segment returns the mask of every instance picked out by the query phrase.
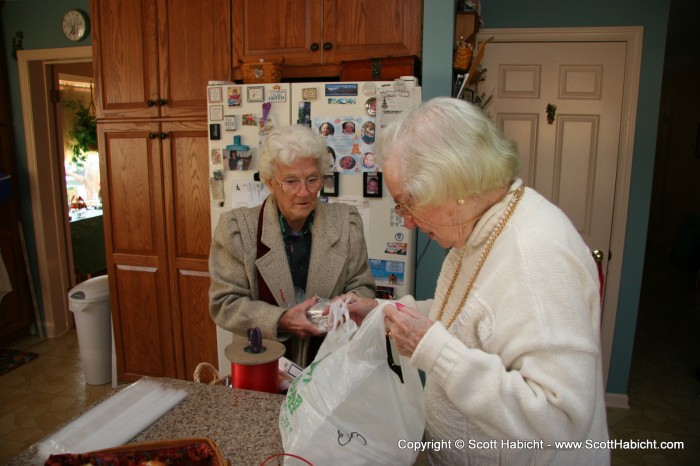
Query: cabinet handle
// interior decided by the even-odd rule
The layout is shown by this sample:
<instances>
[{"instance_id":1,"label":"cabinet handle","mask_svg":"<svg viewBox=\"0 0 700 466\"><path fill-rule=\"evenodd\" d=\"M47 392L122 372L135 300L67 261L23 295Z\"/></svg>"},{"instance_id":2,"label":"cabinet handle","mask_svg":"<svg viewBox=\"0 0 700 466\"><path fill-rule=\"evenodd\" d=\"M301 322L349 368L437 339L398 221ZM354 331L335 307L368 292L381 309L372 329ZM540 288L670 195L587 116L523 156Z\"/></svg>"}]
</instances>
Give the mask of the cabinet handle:
<instances>
[{"instance_id":1,"label":"cabinet handle","mask_svg":"<svg viewBox=\"0 0 700 466\"><path fill-rule=\"evenodd\" d=\"M315 52L319 50L319 45L316 43L312 43L310 47L310 50L314 52Z\"/></svg>"},{"instance_id":2,"label":"cabinet handle","mask_svg":"<svg viewBox=\"0 0 700 466\"><path fill-rule=\"evenodd\" d=\"M154 100L150 99L148 100L147 101L147 106L149 107L153 107L157 104L156 103Z\"/></svg>"},{"instance_id":3,"label":"cabinet handle","mask_svg":"<svg viewBox=\"0 0 700 466\"><path fill-rule=\"evenodd\" d=\"M148 137L152 140L156 138L157 136L158 138L158 134L156 133L149 133Z\"/></svg>"},{"instance_id":4,"label":"cabinet handle","mask_svg":"<svg viewBox=\"0 0 700 466\"><path fill-rule=\"evenodd\" d=\"M169 133L165 132L161 132L159 136L161 140L166 139L169 137Z\"/></svg>"},{"instance_id":5,"label":"cabinet handle","mask_svg":"<svg viewBox=\"0 0 700 466\"><path fill-rule=\"evenodd\" d=\"M162 98L158 100L158 104L160 107L164 106L169 102L165 99L162 99Z\"/></svg>"},{"instance_id":6,"label":"cabinet handle","mask_svg":"<svg viewBox=\"0 0 700 466\"><path fill-rule=\"evenodd\" d=\"M328 42L327 42L323 44L323 49L326 51L328 51L332 49L333 47L332 43Z\"/></svg>"}]
</instances>

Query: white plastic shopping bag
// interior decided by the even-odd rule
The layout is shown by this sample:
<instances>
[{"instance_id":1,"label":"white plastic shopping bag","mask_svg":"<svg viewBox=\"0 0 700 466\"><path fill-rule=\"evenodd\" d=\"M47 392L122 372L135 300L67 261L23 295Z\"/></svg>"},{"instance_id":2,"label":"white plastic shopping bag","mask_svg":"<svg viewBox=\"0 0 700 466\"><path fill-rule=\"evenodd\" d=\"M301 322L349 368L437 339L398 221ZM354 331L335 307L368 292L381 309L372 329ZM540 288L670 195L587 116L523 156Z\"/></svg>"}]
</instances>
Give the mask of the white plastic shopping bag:
<instances>
[{"instance_id":1,"label":"white plastic shopping bag","mask_svg":"<svg viewBox=\"0 0 700 466\"><path fill-rule=\"evenodd\" d=\"M415 462L417 451L399 448L406 443L422 439L425 421L423 390L417 369L410 367L408 358L400 357L400 370L389 367L385 332L383 307L389 301L379 301L379 305L368 315L349 341L343 342L346 325L351 329L355 322L347 319L335 328L331 328L314 361L292 382L280 413L280 431L285 452L299 456L316 465L342 464L347 465L409 465Z\"/></svg>"}]
</instances>

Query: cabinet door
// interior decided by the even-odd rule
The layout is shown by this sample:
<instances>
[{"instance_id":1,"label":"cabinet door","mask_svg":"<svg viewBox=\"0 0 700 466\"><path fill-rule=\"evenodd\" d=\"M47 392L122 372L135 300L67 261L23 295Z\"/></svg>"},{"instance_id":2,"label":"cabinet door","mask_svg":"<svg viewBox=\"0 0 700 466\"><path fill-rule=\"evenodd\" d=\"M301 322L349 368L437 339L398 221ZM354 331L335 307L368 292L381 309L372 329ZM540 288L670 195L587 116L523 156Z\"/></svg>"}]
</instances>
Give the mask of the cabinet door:
<instances>
[{"instance_id":1,"label":"cabinet door","mask_svg":"<svg viewBox=\"0 0 700 466\"><path fill-rule=\"evenodd\" d=\"M179 378L192 380L194 371L199 362L208 362L217 366L217 352L216 327L209 314L208 301L209 282L208 261L211 237L209 192L208 135L206 121L179 123L163 123L162 130L167 137L163 140L163 159L168 253L170 266L171 298L178 366Z\"/></svg>"},{"instance_id":2,"label":"cabinet door","mask_svg":"<svg viewBox=\"0 0 700 466\"><path fill-rule=\"evenodd\" d=\"M136 0L102 1L91 0L91 9L94 20L93 33L93 50L99 118L175 117L186 115L206 116L206 86L209 80L231 80L231 13L230 0Z\"/></svg>"},{"instance_id":3,"label":"cabinet door","mask_svg":"<svg viewBox=\"0 0 700 466\"><path fill-rule=\"evenodd\" d=\"M324 52L324 63L338 63L349 60L395 56L421 56L422 32L422 0L384 0L380 2L373 0L324 0L324 44L330 44L330 49Z\"/></svg>"},{"instance_id":4,"label":"cabinet door","mask_svg":"<svg viewBox=\"0 0 700 466\"><path fill-rule=\"evenodd\" d=\"M118 356L118 377L130 381L145 375L154 376L177 377L171 312L162 182L163 174L159 125L155 123L132 122L104 124L98 126L106 250L116 349Z\"/></svg>"},{"instance_id":5,"label":"cabinet door","mask_svg":"<svg viewBox=\"0 0 700 466\"><path fill-rule=\"evenodd\" d=\"M98 118L141 117L155 117L159 115L158 100L158 80L156 24L156 0L131 0L105 1L91 0L90 5L93 24L92 40L95 75Z\"/></svg>"},{"instance_id":6,"label":"cabinet door","mask_svg":"<svg viewBox=\"0 0 700 466\"><path fill-rule=\"evenodd\" d=\"M158 0L158 13L159 93L161 117L198 116L206 118L206 87L209 80L231 81L231 0Z\"/></svg>"},{"instance_id":7,"label":"cabinet door","mask_svg":"<svg viewBox=\"0 0 700 466\"><path fill-rule=\"evenodd\" d=\"M239 62L250 63L256 62L260 59L277 62L284 58L285 65L291 66L321 64L323 60L322 26L323 18L323 0L289 0L282 2L275 0L233 0L233 42L234 46L233 63L235 67L239 66Z\"/></svg>"}]
</instances>

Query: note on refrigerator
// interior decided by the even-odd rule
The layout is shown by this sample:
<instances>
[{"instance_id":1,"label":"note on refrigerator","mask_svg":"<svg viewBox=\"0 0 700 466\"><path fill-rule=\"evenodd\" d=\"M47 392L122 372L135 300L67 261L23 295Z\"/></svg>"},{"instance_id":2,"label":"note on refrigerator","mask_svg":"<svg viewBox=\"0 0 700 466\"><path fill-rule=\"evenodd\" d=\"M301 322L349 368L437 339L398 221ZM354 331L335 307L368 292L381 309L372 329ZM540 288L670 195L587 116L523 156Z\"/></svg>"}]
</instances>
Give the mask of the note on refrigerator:
<instances>
[{"instance_id":1,"label":"note on refrigerator","mask_svg":"<svg viewBox=\"0 0 700 466\"><path fill-rule=\"evenodd\" d=\"M406 88L402 90L391 87L379 87L376 93L376 117L378 128L384 128L400 114L404 111L411 109L421 102L421 88L416 87Z\"/></svg>"},{"instance_id":2,"label":"note on refrigerator","mask_svg":"<svg viewBox=\"0 0 700 466\"><path fill-rule=\"evenodd\" d=\"M241 180L235 182L233 186L232 201L233 208L246 207L254 207L261 204L263 202L270 192L268 187L263 183L259 181L249 181Z\"/></svg>"}]
</instances>

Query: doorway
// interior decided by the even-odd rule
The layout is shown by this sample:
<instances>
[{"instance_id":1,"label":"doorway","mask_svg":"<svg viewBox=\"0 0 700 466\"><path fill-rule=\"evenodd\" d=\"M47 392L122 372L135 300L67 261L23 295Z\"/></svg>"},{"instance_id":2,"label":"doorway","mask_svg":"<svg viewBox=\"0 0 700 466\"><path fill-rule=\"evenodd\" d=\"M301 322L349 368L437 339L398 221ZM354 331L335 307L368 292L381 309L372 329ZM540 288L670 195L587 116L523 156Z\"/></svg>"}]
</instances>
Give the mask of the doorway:
<instances>
[{"instance_id":1,"label":"doorway","mask_svg":"<svg viewBox=\"0 0 700 466\"><path fill-rule=\"evenodd\" d=\"M86 46L69 48L22 50L18 51L18 65L28 172L38 269L39 283L37 287L40 292L43 309L45 335L52 339L67 332L74 326L68 306L67 292L71 289L71 276L68 256L64 214L65 210L65 172L59 169L57 150L56 119L53 104L49 98L49 92L51 77L47 70L49 66L71 63L90 63L92 59L92 47Z\"/></svg>"},{"instance_id":2,"label":"doorway","mask_svg":"<svg viewBox=\"0 0 700 466\"><path fill-rule=\"evenodd\" d=\"M47 74L51 76L51 94L54 109L57 150L57 170L64 185L57 183L64 198L64 227L69 275L71 288L80 282L106 273L106 266L100 182L99 154L97 150L96 117L95 113L93 71L91 62L47 65Z\"/></svg>"}]
</instances>

